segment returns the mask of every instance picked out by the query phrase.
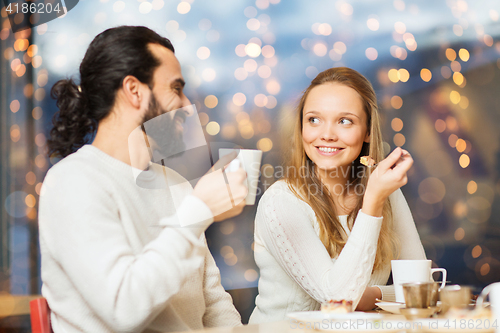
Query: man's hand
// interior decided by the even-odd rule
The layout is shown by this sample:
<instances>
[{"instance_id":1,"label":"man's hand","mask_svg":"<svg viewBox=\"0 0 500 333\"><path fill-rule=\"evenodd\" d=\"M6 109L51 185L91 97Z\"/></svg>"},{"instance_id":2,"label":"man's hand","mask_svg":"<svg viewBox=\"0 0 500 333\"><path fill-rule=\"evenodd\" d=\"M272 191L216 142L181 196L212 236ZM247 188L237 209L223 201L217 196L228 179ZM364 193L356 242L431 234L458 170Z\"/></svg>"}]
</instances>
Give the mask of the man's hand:
<instances>
[{"instance_id":1,"label":"man's hand","mask_svg":"<svg viewBox=\"0 0 500 333\"><path fill-rule=\"evenodd\" d=\"M213 217L215 222L219 222L225 220L229 218L231 218L240 214L245 206L245 200L244 200L231 209L223 213Z\"/></svg>"},{"instance_id":2,"label":"man's hand","mask_svg":"<svg viewBox=\"0 0 500 333\"><path fill-rule=\"evenodd\" d=\"M248 189L246 185L246 172L241 168L233 172L228 172L225 170L229 164L238 154L232 153L221 158L207 174L202 177L194 189L193 194L205 202L212 212L214 216L214 221L219 221L239 215L242 211L245 205L245 198L248 193Z\"/></svg>"},{"instance_id":3,"label":"man's hand","mask_svg":"<svg viewBox=\"0 0 500 333\"><path fill-rule=\"evenodd\" d=\"M357 306L356 310L359 311L369 311L374 309L375 307L375 301L376 299L380 299L382 298L382 294L380 288L376 287L366 287L366 288L362 296L360 301Z\"/></svg>"}]
</instances>

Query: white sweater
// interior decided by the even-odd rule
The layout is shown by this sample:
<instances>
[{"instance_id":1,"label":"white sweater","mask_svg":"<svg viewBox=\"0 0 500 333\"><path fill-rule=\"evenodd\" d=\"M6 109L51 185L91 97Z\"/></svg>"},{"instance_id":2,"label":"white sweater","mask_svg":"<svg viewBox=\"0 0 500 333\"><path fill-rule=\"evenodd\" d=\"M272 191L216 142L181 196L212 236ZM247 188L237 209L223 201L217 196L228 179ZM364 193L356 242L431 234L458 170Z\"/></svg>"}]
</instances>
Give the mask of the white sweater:
<instances>
[{"instance_id":1,"label":"white sweater","mask_svg":"<svg viewBox=\"0 0 500 333\"><path fill-rule=\"evenodd\" d=\"M42 265L43 296L47 299L52 312L51 319L54 332L161 332L200 329L204 327L241 325L240 316L232 304L232 300L220 284L220 273L205 243L204 230L214 221L210 209L199 199L191 195L192 188L186 180L173 171L154 164L136 182L130 166L108 155L91 145L86 145L51 168L44 181L40 201L39 222ZM180 228L179 222L189 224L201 221L194 227Z\"/></svg>"},{"instance_id":2,"label":"white sweater","mask_svg":"<svg viewBox=\"0 0 500 333\"><path fill-rule=\"evenodd\" d=\"M286 319L286 314L295 311L310 311L319 310L321 303L332 299L337 300L345 299L354 300L354 307L358 303L366 286L380 286L383 300L395 300L393 286L386 286L391 270L390 262L383 268L372 273L379 233L383 218L372 217L360 211L355 221L352 231L347 228L347 216L338 216L349 238L338 258L331 259L325 247L319 238L319 226L312 208L293 194L285 181L278 181L269 188L260 199L255 222L255 259L260 271L260 277L258 285L259 294L256 299L256 306L250 318L250 323L268 322ZM399 259L426 259L425 254L410 211L401 191L398 190L390 196L393 211L395 231L402 244Z\"/></svg>"}]
</instances>

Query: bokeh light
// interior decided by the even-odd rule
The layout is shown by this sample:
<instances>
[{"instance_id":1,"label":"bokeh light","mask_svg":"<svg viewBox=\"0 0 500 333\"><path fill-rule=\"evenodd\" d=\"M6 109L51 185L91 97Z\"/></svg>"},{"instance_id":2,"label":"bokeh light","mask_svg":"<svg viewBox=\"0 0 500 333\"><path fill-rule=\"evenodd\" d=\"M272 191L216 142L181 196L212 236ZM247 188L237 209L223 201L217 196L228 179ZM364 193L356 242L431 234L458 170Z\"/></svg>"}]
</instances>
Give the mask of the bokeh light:
<instances>
[{"instance_id":1,"label":"bokeh light","mask_svg":"<svg viewBox=\"0 0 500 333\"><path fill-rule=\"evenodd\" d=\"M209 96L205 97L204 103L206 107L211 109L215 108L218 104L218 100L216 96L212 95L207 95Z\"/></svg>"},{"instance_id":2,"label":"bokeh light","mask_svg":"<svg viewBox=\"0 0 500 333\"><path fill-rule=\"evenodd\" d=\"M272 73L272 71L270 67L266 65L263 65L258 68L258 74L261 78L265 79L270 77Z\"/></svg>"},{"instance_id":3,"label":"bokeh light","mask_svg":"<svg viewBox=\"0 0 500 333\"><path fill-rule=\"evenodd\" d=\"M245 68L240 67L236 69L234 73L234 77L238 80L241 81L245 80L248 76L248 72L245 69Z\"/></svg>"},{"instance_id":4,"label":"bokeh light","mask_svg":"<svg viewBox=\"0 0 500 333\"><path fill-rule=\"evenodd\" d=\"M437 132L441 133L445 131L446 129L446 123L445 121L441 119L437 119L435 123L435 128Z\"/></svg>"},{"instance_id":5,"label":"bokeh light","mask_svg":"<svg viewBox=\"0 0 500 333\"><path fill-rule=\"evenodd\" d=\"M221 131L221 134L223 138L229 140L234 139L237 133L237 129L234 125L230 124L224 124Z\"/></svg>"},{"instance_id":6,"label":"bokeh light","mask_svg":"<svg viewBox=\"0 0 500 333\"><path fill-rule=\"evenodd\" d=\"M398 133L394 135L393 141L396 146L400 147L404 145L406 141L406 139L404 135L400 133Z\"/></svg>"},{"instance_id":7,"label":"bokeh light","mask_svg":"<svg viewBox=\"0 0 500 333\"><path fill-rule=\"evenodd\" d=\"M225 235L229 235L233 233L235 229L235 226L234 222L230 221L223 221L225 222L221 223L220 228L221 233Z\"/></svg>"},{"instance_id":8,"label":"bokeh light","mask_svg":"<svg viewBox=\"0 0 500 333\"><path fill-rule=\"evenodd\" d=\"M253 59L247 59L244 63L244 69L248 72L254 72L257 70L258 66L257 62Z\"/></svg>"},{"instance_id":9,"label":"bokeh light","mask_svg":"<svg viewBox=\"0 0 500 333\"><path fill-rule=\"evenodd\" d=\"M202 60L208 59L210 55L210 49L207 47L203 46L199 48L198 47L197 54L198 58Z\"/></svg>"},{"instance_id":10,"label":"bokeh light","mask_svg":"<svg viewBox=\"0 0 500 333\"><path fill-rule=\"evenodd\" d=\"M403 105L403 101L401 97L399 96L393 96L390 101L391 105L394 109L400 109Z\"/></svg>"},{"instance_id":11,"label":"bokeh light","mask_svg":"<svg viewBox=\"0 0 500 333\"><path fill-rule=\"evenodd\" d=\"M254 98L254 104L259 107L265 107L268 102L268 99L266 95L262 94L257 94Z\"/></svg>"},{"instance_id":12,"label":"bokeh light","mask_svg":"<svg viewBox=\"0 0 500 333\"><path fill-rule=\"evenodd\" d=\"M244 276L247 281L252 282L257 280L259 276L256 270L252 269L249 269L245 271Z\"/></svg>"},{"instance_id":13,"label":"bokeh light","mask_svg":"<svg viewBox=\"0 0 500 333\"><path fill-rule=\"evenodd\" d=\"M450 66L453 72L460 72L462 68L461 69L461 64L457 61L452 61L450 64Z\"/></svg>"},{"instance_id":14,"label":"bokeh light","mask_svg":"<svg viewBox=\"0 0 500 333\"><path fill-rule=\"evenodd\" d=\"M467 192L470 194L474 194L477 190L478 186L477 188L477 184L476 182L471 180L467 185Z\"/></svg>"},{"instance_id":15,"label":"bokeh light","mask_svg":"<svg viewBox=\"0 0 500 333\"><path fill-rule=\"evenodd\" d=\"M273 95L277 95L280 92L281 88L279 82L273 79L274 80L270 80L266 85L266 88L269 93Z\"/></svg>"},{"instance_id":16,"label":"bokeh light","mask_svg":"<svg viewBox=\"0 0 500 333\"><path fill-rule=\"evenodd\" d=\"M267 138L261 138L257 143L257 149L259 149L263 151L264 152L270 151L272 149L273 145L273 143L271 139Z\"/></svg>"},{"instance_id":17,"label":"bokeh light","mask_svg":"<svg viewBox=\"0 0 500 333\"><path fill-rule=\"evenodd\" d=\"M261 53L261 48L258 44L254 43L248 43L244 48L244 50L246 54L247 55L253 58L254 58L258 57Z\"/></svg>"},{"instance_id":18,"label":"bokeh light","mask_svg":"<svg viewBox=\"0 0 500 333\"><path fill-rule=\"evenodd\" d=\"M441 73L443 77L443 78L448 79L450 78L452 74L451 69L447 66L442 66L440 72L441 70Z\"/></svg>"},{"instance_id":19,"label":"bokeh light","mask_svg":"<svg viewBox=\"0 0 500 333\"><path fill-rule=\"evenodd\" d=\"M456 72L454 73L453 74L453 80L458 86L462 86L462 85L465 81L464 77L460 72Z\"/></svg>"},{"instance_id":20,"label":"bokeh light","mask_svg":"<svg viewBox=\"0 0 500 333\"><path fill-rule=\"evenodd\" d=\"M232 99L234 104L238 106L241 106L245 104L246 102L246 95L240 92L233 95L233 99Z\"/></svg>"},{"instance_id":21,"label":"bokeh light","mask_svg":"<svg viewBox=\"0 0 500 333\"><path fill-rule=\"evenodd\" d=\"M14 142L18 142L20 140L21 136L21 132L19 126L16 124L15 124L11 126L10 131L11 140Z\"/></svg>"},{"instance_id":22,"label":"bokeh light","mask_svg":"<svg viewBox=\"0 0 500 333\"><path fill-rule=\"evenodd\" d=\"M459 163L462 168L466 168L468 167L470 163L470 159L468 155L466 154L462 154L459 159Z\"/></svg>"},{"instance_id":23,"label":"bokeh light","mask_svg":"<svg viewBox=\"0 0 500 333\"><path fill-rule=\"evenodd\" d=\"M26 216L26 201L27 193L20 191L15 191L8 195L5 201L5 206L6 212L11 216L15 218L20 218Z\"/></svg>"},{"instance_id":24,"label":"bokeh light","mask_svg":"<svg viewBox=\"0 0 500 333\"><path fill-rule=\"evenodd\" d=\"M218 134L220 130L220 126L217 122L213 121L210 121L206 126L206 131L209 135L214 136Z\"/></svg>"},{"instance_id":25,"label":"bokeh light","mask_svg":"<svg viewBox=\"0 0 500 333\"><path fill-rule=\"evenodd\" d=\"M432 74L430 70L426 68L423 68L420 73L420 75L423 81L428 82L432 79Z\"/></svg>"},{"instance_id":26,"label":"bokeh light","mask_svg":"<svg viewBox=\"0 0 500 333\"><path fill-rule=\"evenodd\" d=\"M376 60L378 56L378 53L376 49L372 47L366 49L365 54L368 59L372 61Z\"/></svg>"},{"instance_id":27,"label":"bokeh light","mask_svg":"<svg viewBox=\"0 0 500 333\"><path fill-rule=\"evenodd\" d=\"M189 2L183 1L179 3L177 7L177 11L181 14L186 14L191 10L191 6Z\"/></svg>"},{"instance_id":28,"label":"bokeh light","mask_svg":"<svg viewBox=\"0 0 500 333\"><path fill-rule=\"evenodd\" d=\"M391 126L394 131L398 132L402 130L403 128L403 121L399 118L394 118L391 122Z\"/></svg>"},{"instance_id":29,"label":"bokeh light","mask_svg":"<svg viewBox=\"0 0 500 333\"><path fill-rule=\"evenodd\" d=\"M32 115L35 120L40 120L43 115L43 111L41 107L35 107L32 112Z\"/></svg>"},{"instance_id":30,"label":"bokeh light","mask_svg":"<svg viewBox=\"0 0 500 333\"><path fill-rule=\"evenodd\" d=\"M323 42L319 42L315 44L313 48L313 51L317 56L322 57L326 55L328 51L327 47Z\"/></svg>"},{"instance_id":31,"label":"bokeh light","mask_svg":"<svg viewBox=\"0 0 500 333\"><path fill-rule=\"evenodd\" d=\"M202 75L203 80L208 81L206 82L211 82L215 80L216 76L216 72L214 69L210 68L207 68L203 70Z\"/></svg>"},{"instance_id":32,"label":"bokeh light","mask_svg":"<svg viewBox=\"0 0 500 333\"><path fill-rule=\"evenodd\" d=\"M26 183L30 185L34 185L36 181L36 177L35 173L34 173L31 171L27 173L26 178Z\"/></svg>"},{"instance_id":33,"label":"bokeh light","mask_svg":"<svg viewBox=\"0 0 500 333\"><path fill-rule=\"evenodd\" d=\"M435 177L429 177L420 182L418 188L418 192L421 200L429 204L435 204L441 201L444 197L446 193L446 187L443 182L439 179Z\"/></svg>"},{"instance_id":34,"label":"bokeh light","mask_svg":"<svg viewBox=\"0 0 500 333\"><path fill-rule=\"evenodd\" d=\"M463 239L464 239L465 235L465 232L463 228L457 228L454 234L454 236L455 240L459 241Z\"/></svg>"},{"instance_id":35,"label":"bokeh light","mask_svg":"<svg viewBox=\"0 0 500 333\"><path fill-rule=\"evenodd\" d=\"M480 245L477 245L473 248L471 253L473 258L478 258L482 253L482 249Z\"/></svg>"},{"instance_id":36,"label":"bokeh light","mask_svg":"<svg viewBox=\"0 0 500 333\"><path fill-rule=\"evenodd\" d=\"M455 50L451 49L452 48L447 48L445 52L446 57L449 61L453 61L455 60L457 55L456 54Z\"/></svg>"},{"instance_id":37,"label":"bokeh light","mask_svg":"<svg viewBox=\"0 0 500 333\"><path fill-rule=\"evenodd\" d=\"M456 148L458 152L464 152L466 148L466 144L465 140L459 138L456 142L455 144L455 148Z\"/></svg>"},{"instance_id":38,"label":"bokeh light","mask_svg":"<svg viewBox=\"0 0 500 333\"><path fill-rule=\"evenodd\" d=\"M457 104L461 101L460 100L461 97L459 92L453 90L453 91L450 92L450 100L453 104Z\"/></svg>"},{"instance_id":39,"label":"bokeh light","mask_svg":"<svg viewBox=\"0 0 500 333\"><path fill-rule=\"evenodd\" d=\"M246 26L247 26L248 29L252 31L256 31L259 30L260 26L260 21L258 19L254 18L250 18L247 22Z\"/></svg>"},{"instance_id":40,"label":"bokeh light","mask_svg":"<svg viewBox=\"0 0 500 333\"><path fill-rule=\"evenodd\" d=\"M467 62L469 60L470 56L469 51L463 48L459 50L459 56L462 61Z\"/></svg>"},{"instance_id":41,"label":"bokeh light","mask_svg":"<svg viewBox=\"0 0 500 333\"><path fill-rule=\"evenodd\" d=\"M31 208L35 207L36 203L36 199L35 198L32 194L28 194L25 199L26 206Z\"/></svg>"},{"instance_id":42,"label":"bokeh light","mask_svg":"<svg viewBox=\"0 0 500 333\"><path fill-rule=\"evenodd\" d=\"M18 112L20 108L20 102L17 100L13 100L10 104L10 110L14 113Z\"/></svg>"},{"instance_id":43,"label":"bokeh light","mask_svg":"<svg viewBox=\"0 0 500 333\"><path fill-rule=\"evenodd\" d=\"M367 26L370 30L375 31L377 31L378 30L380 25L378 20L375 18L369 18L367 21Z\"/></svg>"},{"instance_id":44,"label":"bokeh light","mask_svg":"<svg viewBox=\"0 0 500 333\"><path fill-rule=\"evenodd\" d=\"M409 71L403 68L398 70L398 77L401 82L407 82L409 80L410 76Z\"/></svg>"}]
</instances>

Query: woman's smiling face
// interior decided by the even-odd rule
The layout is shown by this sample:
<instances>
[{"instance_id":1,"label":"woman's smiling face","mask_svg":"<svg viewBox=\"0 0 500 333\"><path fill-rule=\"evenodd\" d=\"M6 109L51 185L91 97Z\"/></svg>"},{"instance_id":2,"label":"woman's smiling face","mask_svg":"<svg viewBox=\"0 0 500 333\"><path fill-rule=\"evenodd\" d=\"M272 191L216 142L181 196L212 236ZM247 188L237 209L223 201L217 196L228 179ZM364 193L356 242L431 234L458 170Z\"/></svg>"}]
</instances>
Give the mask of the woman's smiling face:
<instances>
[{"instance_id":1,"label":"woman's smiling face","mask_svg":"<svg viewBox=\"0 0 500 333\"><path fill-rule=\"evenodd\" d=\"M348 167L359 156L364 142L369 142L369 135L367 125L367 116L364 110L362 98L353 88L337 83L326 83L312 88L306 99L303 110L302 136L304 149L308 157L315 163L318 168L326 171L341 167Z\"/></svg>"}]
</instances>

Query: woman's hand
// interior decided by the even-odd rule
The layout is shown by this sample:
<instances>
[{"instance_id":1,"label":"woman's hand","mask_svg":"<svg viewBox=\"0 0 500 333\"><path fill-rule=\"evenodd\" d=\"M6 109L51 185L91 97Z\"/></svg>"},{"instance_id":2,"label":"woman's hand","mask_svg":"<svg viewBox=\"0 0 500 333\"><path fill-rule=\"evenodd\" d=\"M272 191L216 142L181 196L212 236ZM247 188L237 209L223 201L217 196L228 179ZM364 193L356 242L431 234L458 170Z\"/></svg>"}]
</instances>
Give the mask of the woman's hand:
<instances>
[{"instance_id":1,"label":"woman's hand","mask_svg":"<svg viewBox=\"0 0 500 333\"><path fill-rule=\"evenodd\" d=\"M366 287L366 288L357 306L356 310L359 311L369 311L375 308L375 305L376 299L380 299L382 298L382 294L380 288L376 287Z\"/></svg>"},{"instance_id":2,"label":"woman's hand","mask_svg":"<svg viewBox=\"0 0 500 333\"><path fill-rule=\"evenodd\" d=\"M396 190L407 183L407 172L413 164L413 160L408 152L398 147L382 161L378 163L378 165L375 170L371 173L364 196L362 211L366 214L373 216L382 216L383 205L386 199Z\"/></svg>"}]
</instances>

